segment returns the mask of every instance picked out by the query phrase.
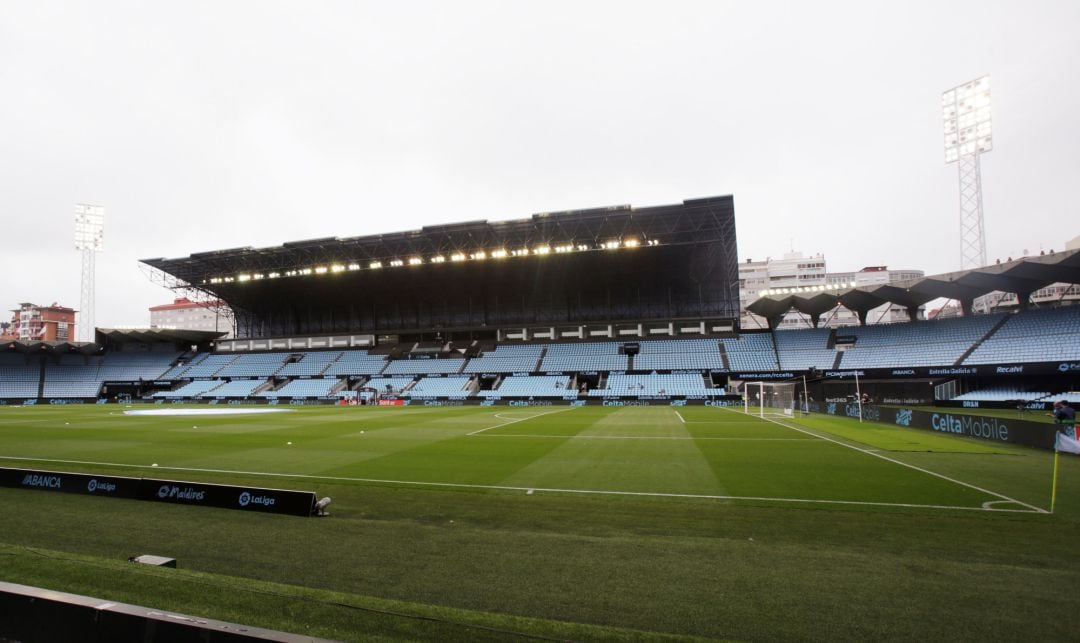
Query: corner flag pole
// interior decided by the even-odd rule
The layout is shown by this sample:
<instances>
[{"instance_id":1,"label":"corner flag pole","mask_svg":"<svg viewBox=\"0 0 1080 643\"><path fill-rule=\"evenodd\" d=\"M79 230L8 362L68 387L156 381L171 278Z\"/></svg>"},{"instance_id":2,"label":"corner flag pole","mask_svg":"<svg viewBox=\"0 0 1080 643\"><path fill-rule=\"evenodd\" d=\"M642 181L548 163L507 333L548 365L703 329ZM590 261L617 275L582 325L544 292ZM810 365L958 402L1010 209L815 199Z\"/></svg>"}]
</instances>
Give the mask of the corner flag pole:
<instances>
[{"instance_id":1,"label":"corner flag pole","mask_svg":"<svg viewBox=\"0 0 1080 643\"><path fill-rule=\"evenodd\" d=\"M861 423L863 420L863 413L861 395L861 389L860 389L858 372L856 369L855 373L855 377L856 389L857 393L856 395L858 403L859 413L859 422Z\"/></svg>"},{"instance_id":2,"label":"corner flag pole","mask_svg":"<svg viewBox=\"0 0 1080 643\"><path fill-rule=\"evenodd\" d=\"M1050 513L1053 513L1056 503L1056 496L1058 476L1058 464L1060 452L1055 443L1055 451L1053 473L1052 490L1050 508Z\"/></svg>"}]
</instances>

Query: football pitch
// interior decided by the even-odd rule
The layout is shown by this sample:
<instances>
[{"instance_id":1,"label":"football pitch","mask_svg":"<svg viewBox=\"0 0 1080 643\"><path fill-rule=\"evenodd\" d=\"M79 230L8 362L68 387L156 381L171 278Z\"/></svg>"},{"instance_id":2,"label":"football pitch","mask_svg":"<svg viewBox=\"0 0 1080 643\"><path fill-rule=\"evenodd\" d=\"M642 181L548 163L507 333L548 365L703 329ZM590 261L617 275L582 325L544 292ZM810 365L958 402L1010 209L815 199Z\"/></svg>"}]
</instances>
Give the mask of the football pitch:
<instances>
[{"instance_id":1,"label":"football pitch","mask_svg":"<svg viewBox=\"0 0 1080 643\"><path fill-rule=\"evenodd\" d=\"M207 416L137 416L123 413L163 406L0 407L0 466L73 471L310 490L333 498L328 519L311 519L0 488L6 526L0 537L0 577L6 580L317 636L350 639L501 639L526 635L570 639L683 637L849 639L873 637L966 638L1071 637L1075 630L1055 615L1070 611L1080 572L1072 554L1080 532L1080 467L1075 456L1061 459L1057 508L1049 514L1052 454L1035 450L825 416L764 419L719 407L283 407L280 414ZM122 561L144 552L178 558L179 570L138 569Z\"/></svg>"}]
</instances>

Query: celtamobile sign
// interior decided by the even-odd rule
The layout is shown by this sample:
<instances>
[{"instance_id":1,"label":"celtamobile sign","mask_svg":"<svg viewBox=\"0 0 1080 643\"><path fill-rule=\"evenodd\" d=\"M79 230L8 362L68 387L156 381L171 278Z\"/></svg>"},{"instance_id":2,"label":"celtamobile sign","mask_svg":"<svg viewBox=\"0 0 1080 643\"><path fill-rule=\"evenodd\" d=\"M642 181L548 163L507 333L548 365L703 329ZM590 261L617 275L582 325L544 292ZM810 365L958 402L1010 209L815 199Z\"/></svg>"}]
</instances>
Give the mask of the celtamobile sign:
<instances>
[{"instance_id":1,"label":"celtamobile sign","mask_svg":"<svg viewBox=\"0 0 1080 643\"><path fill-rule=\"evenodd\" d=\"M863 419L894 425L931 431L939 433L989 441L1018 444L1045 449L1053 449L1057 425L1010 418L991 417L958 412L954 409L946 408L930 411L904 408L861 405ZM823 405L815 405L816 409L832 415L859 417L859 404L827 403Z\"/></svg>"},{"instance_id":2,"label":"celtamobile sign","mask_svg":"<svg viewBox=\"0 0 1080 643\"><path fill-rule=\"evenodd\" d=\"M131 478L63 472L9 468L0 468L0 486L160 502L302 516L311 515L316 499L314 492L141 478Z\"/></svg>"}]
</instances>

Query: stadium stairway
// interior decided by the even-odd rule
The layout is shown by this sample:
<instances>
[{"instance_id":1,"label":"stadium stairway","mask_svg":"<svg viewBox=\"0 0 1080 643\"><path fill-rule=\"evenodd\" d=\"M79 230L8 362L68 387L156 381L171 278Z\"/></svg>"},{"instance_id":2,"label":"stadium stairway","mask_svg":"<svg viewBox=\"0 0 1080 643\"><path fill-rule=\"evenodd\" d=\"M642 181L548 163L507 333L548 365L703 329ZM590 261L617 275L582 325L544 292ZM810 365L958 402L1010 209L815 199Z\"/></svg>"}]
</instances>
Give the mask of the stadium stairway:
<instances>
[{"instance_id":1,"label":"stadium stairway","mask_svg":"<svg viewBox=\"0 0 1080 643\"><path fill-rule=\"evenodd\" d=\"M1011 317L1008 315L1003 315L985 334L971 345L958 359L953 365L956 366L962 365L967 358L980 346L994 335Z\"/></svg>"},{"instance_id":2,"label":"stadium stairway","mask_svg":"<svg viewBox=\"0 0 1080 643\"><path fill-rule=\"evenodd\" d=\"M541 350L537 361L533 368L533 372L539 372L543 361L547 354L548 348L547 346L543 346Z\"/></svg>"},{"instance_id":3,"label":"stadium stairway","mask_svg":"<svg viewBox=\"0 0 1080 643\"><path fill-rule=\"evenodd\" d=\"M844 355L843 351L837 351L835 359L831 369L838 370L840 367L841 361ZM835 337L835 330L830 336L834 339ZM835 348L835 342L834 345Z\"/></svg>"},{"instance_id":4,"label":"stadium stairway","mask_svg":"<svg viewBox=\"0 0 1080 643\"><path fill-rule=\"evenodd\" d=\"M725 370L729 371L731 370L731 366L725 346L723 342L718 342L719 346L719 351L721 356L722 363Z\"/></svg>"}]
</instances>

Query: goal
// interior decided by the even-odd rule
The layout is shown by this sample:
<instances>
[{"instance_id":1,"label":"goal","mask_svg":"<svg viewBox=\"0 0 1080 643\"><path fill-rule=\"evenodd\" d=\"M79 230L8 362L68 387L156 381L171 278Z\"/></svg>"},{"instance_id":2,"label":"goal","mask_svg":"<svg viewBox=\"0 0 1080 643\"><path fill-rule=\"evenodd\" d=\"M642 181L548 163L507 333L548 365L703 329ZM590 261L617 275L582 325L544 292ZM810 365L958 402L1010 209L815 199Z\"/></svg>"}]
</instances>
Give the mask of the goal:
<instances>
[{"instance_id":1,"label":"goal","mask_svg":"<svg viewBox=\"0 0 1080 643\"><path fill-rule=\"evenodd\" d=\"M747 414L757 415L761 417L774 416L792 417L795 413L797 407L796 400L796 385L792 382L762 382L746 382L743 389L744 409Z\"/></svg>"}]
</instances>

